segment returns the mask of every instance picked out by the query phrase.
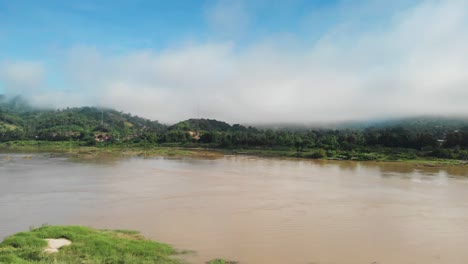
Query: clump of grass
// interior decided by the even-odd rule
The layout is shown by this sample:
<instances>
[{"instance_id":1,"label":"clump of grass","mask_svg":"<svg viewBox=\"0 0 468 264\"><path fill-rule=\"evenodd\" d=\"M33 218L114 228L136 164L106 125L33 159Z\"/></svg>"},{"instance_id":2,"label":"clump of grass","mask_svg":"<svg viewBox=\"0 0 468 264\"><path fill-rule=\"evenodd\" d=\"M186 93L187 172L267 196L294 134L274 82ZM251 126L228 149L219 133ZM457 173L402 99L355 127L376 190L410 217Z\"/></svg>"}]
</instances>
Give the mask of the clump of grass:
<instances>
[{"instance_id":1,"label":"clump of grass","mask_svg":"<svg viewBox=\"0 0 468 264\"><path fill-rule=\"evenodd\" d=\"M233 261L229 261L222 259L216 259L206 262L206 264L237 264L238 262Z\"/></svg>"},{"instance_id":2,"label":"clump of grass","mask_svg":"<svg viewBox=\"0 0 468 264\"><path fill-rule=\"evenodd\" d=\"M141 236L138 232L125 230L98 230L81 226L44 226L36 229L33 229L29 232L22 232L6 238L0 245L0 263L17 263L21 264L32 263L87 263L100 264L129 263L129 264L144 263L177 264L182 262L172 256L177 253L175 249L168 245L148 240ZM72 244L61 248L58 253L52 254L43 253L47 244L44 238L65 238L73 242Z\"/></svg>"}]
</instances>

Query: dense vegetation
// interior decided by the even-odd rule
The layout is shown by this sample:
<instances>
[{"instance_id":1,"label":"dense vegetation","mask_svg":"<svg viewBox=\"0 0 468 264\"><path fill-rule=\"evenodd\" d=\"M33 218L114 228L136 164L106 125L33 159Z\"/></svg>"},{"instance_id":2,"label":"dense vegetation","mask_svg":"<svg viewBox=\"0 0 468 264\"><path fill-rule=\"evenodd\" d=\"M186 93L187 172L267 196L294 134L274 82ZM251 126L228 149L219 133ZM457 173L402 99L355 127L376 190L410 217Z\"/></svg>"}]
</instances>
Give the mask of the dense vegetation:
<instances>
[{"instance_id":1,"label":"dense vegetation","mask_svg":"<svg viewBox=\"0 0 468 264\"><path fill-rule=\"evenodd\" d=\"M28 139L52 141L59 141L78 140L89 143L94 143L96 136L109 134L115 139L125 140L142 137L142 134L152 134L164 132L166 126L154 121L109 109L100 109L93 107L70 108L59 110L40 110L31 108L19 97L10 100L0 97L0 141L23 140Z\"/></svg>"},{"instance_id":2,"label":"dense vegetation","mask_svg":"<svg viewBox=\"0 0 468 264\"><path fill-rule=\"evenodd\" d=\"M73 141L80 145L97 146L119 145L203 147L244 150L272 151L301 157L370 160L395 160L436 158L468 160L468 120L451 118L416 118L344 127L337 129L312 129L308 128L298 129L275 129L248 127L237 124L232 125L219 121L207 119L190 119L171 126L167 126L154 121L109 109L90 107L70 108L58 110L40 110L31 108L20 97L10 100L0 97L0 142L6 142L26 140L45 141Z\"/></svg>"}]
</instances>

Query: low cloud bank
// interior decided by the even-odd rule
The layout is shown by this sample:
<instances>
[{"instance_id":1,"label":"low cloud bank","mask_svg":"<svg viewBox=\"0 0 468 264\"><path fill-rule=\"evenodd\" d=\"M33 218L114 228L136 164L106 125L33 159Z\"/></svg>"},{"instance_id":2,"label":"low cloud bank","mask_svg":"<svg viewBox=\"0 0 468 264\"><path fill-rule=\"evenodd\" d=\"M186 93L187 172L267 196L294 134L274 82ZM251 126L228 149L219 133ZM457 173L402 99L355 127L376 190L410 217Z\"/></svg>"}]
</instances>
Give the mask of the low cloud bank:
<instances>
[{"instance_id":1,"label":"low cloud bank","mask_svg":"<svg viewBox=\"0 0 468 264\"><path fill-rule=\"evenodd\" d=\"M50 75L50 70L45 62L5 61L0 63L0 81L7 94L21 94L37 105L58 107L92 105L111 107L168 123L194 117L216 118L233 123L254 123L295 122L308 123L409 116L414 115L459 115L468 112L468 7L467 1L432 1L428 0L390 15L383 25L364 31L356 31L358 25L350 19L331 28L312 43L305 41L303 36L291 34L263 38L247 45L239 45L235 40L221 39L210 42L185 44L162 50L138 50L117 55L110 55L96 48L79 46L67 51L63 58L58 59L62 80L59 88ZM222 9L218 7L212 19L216 19ZM231 34L239 34L235 29L230 28ZM233 21L222 21L232 27Z\"/></svg>"}]
</instances>

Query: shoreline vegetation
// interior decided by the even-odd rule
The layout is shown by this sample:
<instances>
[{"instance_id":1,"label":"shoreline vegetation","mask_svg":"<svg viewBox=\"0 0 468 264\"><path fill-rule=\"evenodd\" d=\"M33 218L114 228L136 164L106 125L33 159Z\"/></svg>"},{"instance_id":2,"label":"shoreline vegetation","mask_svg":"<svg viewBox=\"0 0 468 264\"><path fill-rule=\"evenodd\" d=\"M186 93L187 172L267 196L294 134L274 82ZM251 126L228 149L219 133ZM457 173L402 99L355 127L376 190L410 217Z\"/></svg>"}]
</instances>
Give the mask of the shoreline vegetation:
<instances>
[{"instance_id":1,"label":"shoreline vegetation","mask_svg":"<svg viewBox=\"0 0 468 264\"><path fill-rule=\"evenodd\" d=\"M468 165L468 162L464 160L433 158L434 157L419 157L413 150L403 149L381 148L374 151L362 153L354 151L336 151L332 152L321 149L313 149L300 151L284 149L266 148L222 148L210 146L204 146L185 144L158 145L124 144L99 143L94 146L82 146L78 141L12 141L0 143L0 152L9 153L36 153L47 152L70 155L73 157L84 159L90 159L102 157L128 157L135 156L146 157L167 156L194 157L215 157L225 155L249 155L261 157L296 158L305 159L328 160L366 161L385 162L403 162L426 166L461 166Z\"/></svg>"},{"instance_id":2,"label":"shoreline vegetation","mask_svg":"<svg viewBox=\"0 0 468 264\"><path fill-rule=\"evenodd\" d=\"M31 107L21 96L10 99L0 95L0 149L15 149L21 151L62 151L66 149L73 153L98 153L108 155L130 155L151 156L192 155L196 150L199 155L203 150L207 156L215 153L256 155L260 156L336 160L379 161L392 161L434 164L466 164L468 160L468 118L456 117L416 117L397 120L385 120L370 122L350 122L331 126L293 125L255 125L229 124L223 121L202 118L185 120L171 125L162 124L155 120L151 120L112 109L89 107L82 107L58 109L39 109Z\"/></svg>"},{"instance_id":3,"label":"shoreline vegetation","mask_svg":"<svg viewBox=\"0 0 468 264\"><path fill-rule=\"evenodd\" d=\"M50 226L46 225L38 228L31 228L29 232L21 232L5 238L0 244L0 263L5 263L26 264L30 263L45 264L54 263L63 264L67 263L112 264L122 263L135 264L181 264L186 263L181 257L191 251L178 251L169 245L146 239L136 231L124 230L99 230L82 226ZM71 241L70 245L61 247L56 253L47 253L45 250L47 246L47 239L65 239ZM219 259L214 259L205 263L210 264L235 264L236 262Z\"/></svg>"}]
</instances>

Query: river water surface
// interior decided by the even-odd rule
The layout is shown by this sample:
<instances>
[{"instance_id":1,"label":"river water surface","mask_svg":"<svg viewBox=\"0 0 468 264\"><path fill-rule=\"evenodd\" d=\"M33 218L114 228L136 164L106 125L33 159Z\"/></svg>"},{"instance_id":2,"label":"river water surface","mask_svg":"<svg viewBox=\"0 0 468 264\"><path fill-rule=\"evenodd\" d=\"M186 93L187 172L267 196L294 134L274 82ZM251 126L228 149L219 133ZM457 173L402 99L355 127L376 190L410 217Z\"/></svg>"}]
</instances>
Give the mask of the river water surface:
<instances>
[{"instance_id":1,"label":"river water surface","mask_svg":"<svg viewBox=\"0 0 468 264\"><path fill-rule=\"evenodd\" d=\"M64 157L54 157L48 154L0 154L0 240L9 235L42 224L85 225L100 228L140 230L148 238L174 245L178 249L193 250L197 252L185 256L190 263L200 263L218 257L249 263L381 264L430 263L468 264L468 167L430 168L399 163L339 162L260 158L244 156L222 156L215 158L137 158L86 160L74 160Z\"/></svg>"}]
</instances>

